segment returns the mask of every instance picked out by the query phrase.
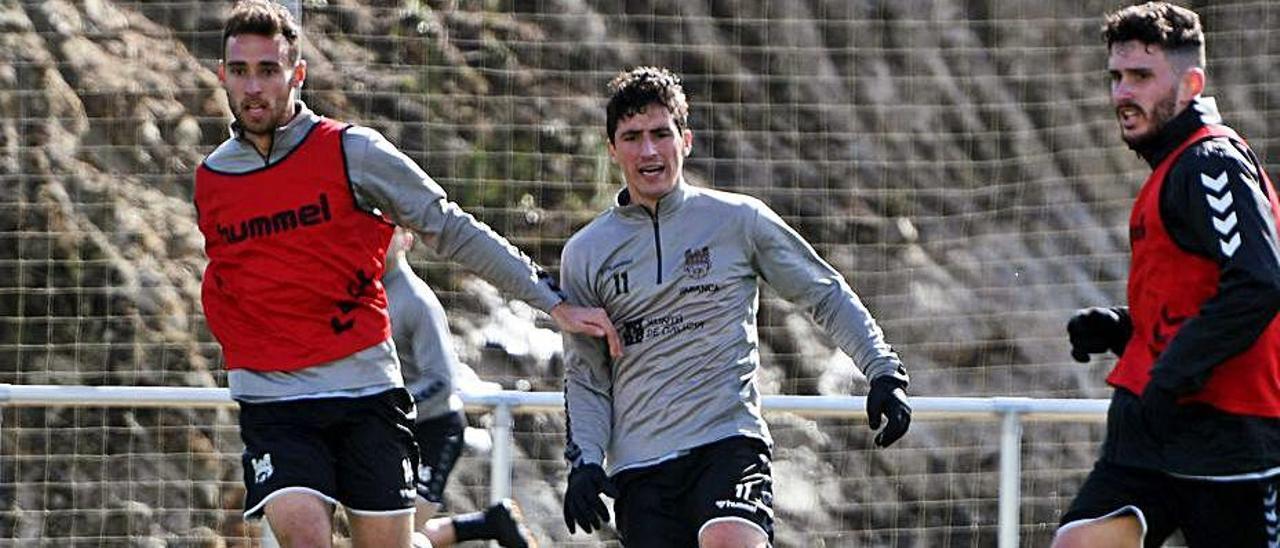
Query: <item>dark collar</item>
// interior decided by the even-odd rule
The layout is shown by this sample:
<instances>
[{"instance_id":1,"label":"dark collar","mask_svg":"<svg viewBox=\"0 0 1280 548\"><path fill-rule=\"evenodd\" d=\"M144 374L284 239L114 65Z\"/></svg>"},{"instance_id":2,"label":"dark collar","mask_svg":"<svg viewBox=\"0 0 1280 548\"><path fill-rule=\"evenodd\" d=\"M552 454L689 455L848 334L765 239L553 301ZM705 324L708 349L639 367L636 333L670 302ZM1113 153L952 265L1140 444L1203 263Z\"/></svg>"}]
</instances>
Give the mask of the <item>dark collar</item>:
<instances>
[{"instance_id":1,"label":"dark collar","mask_svg":"<svg viewBox=\"0 0 1280 548\"><path fill-rule=\"evenodd\" d=\"M1222 123L1214 97L1199 97L1191 101L1187 108L1166 123L1152 140L1129 147L1136 152L1153 168L1185 141L1190 135L1205 125L1217 125Z\"/></svg>"}]
</instances>

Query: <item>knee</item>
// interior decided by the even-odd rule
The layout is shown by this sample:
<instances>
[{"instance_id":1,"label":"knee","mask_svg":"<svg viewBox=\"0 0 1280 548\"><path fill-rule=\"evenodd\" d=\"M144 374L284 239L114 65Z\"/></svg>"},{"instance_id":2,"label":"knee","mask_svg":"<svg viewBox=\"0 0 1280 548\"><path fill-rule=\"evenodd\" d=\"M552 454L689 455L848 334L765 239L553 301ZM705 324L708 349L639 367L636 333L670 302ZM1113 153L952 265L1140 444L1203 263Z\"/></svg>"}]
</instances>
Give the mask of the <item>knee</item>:
<instances>
[{"instance_id":1,"label":"knee","mask_svg":"<svg viewBox=\"0 0 1280 548\"><path fill-rule=\"evenodd\" d=\"M416 499L414 518L414 529L420 530L436 518L435 516L442 506L437 503L426 501L420 497Z\"/></svg>"},{"instance_id":2,"label":"knee","mask_svg":"<svg viewBox=\"0 0 1280 548\"><path fill-rule=\"evenodd\" d=\"M723 521L706 525L699 534L699 548L764 548L768 546L768 538L761 530L748 524L734 521Z\"/></svg>"},{"instance_id":3,"label":"knee","mask_svg":"<svg viewBox=\"0 0 1280 548\"><path fill-rule=\"evenodd\" d=\"M278 527L273 526L272 531L275 535L277 542L281 548L327 548L332 546L332 532L325 528L295 524L291 524L294 526Z\"/></svg>"}]
</instances>

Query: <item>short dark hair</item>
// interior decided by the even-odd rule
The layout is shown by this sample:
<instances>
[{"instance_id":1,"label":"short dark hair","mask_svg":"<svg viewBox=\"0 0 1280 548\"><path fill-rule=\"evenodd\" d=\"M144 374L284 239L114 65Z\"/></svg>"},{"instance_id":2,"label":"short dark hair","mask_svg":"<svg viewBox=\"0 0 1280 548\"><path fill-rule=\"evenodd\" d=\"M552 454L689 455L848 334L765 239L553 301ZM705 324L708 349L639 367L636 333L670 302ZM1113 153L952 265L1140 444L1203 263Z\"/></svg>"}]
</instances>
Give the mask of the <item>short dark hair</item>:
<instances>
[{"instance_id":1,"label":"short dark hair","mask_svg":"<svg viewBox=\"0 0 1280 548\"><path fill-rule=\"evenodd\" d=\"M607 87L611 95L606 108L606 128L610 143L614 141L614 133L620 120L638 114L651 104L659 104L668 109L672 114L678 129L682 130L687 129L688 105L680 78L666 68L649 66L641 66L620 73L611 80Z\"/></svg>"},{"instance_id":2,"label":"short dark hair","mask_svg":"<svg viewBox=\"0 0 1280 548\"><path fill-rule=\"evenodd\" d=\"M289 45L288 50L289 61L296 64L300 58L300 48L298 44L300 29L292 15L285 7L269 0L243 0L235 4L224 26L222 42L224 60L226 56L226 45L229 37L248 34L270 37L282 35Z\"/></svg>"},{"instance_id":3,"label":"short dark hair","mask_svg":"<svg viewBox=\"0 0 1280 548\"><path fill-rule=\"evenodd\" d=\"M1147 45L1158 45L1169 54L1185 58L1194 66L1203 68L1205 64L1205 42L1199 16L1192 10L1164 2L1148 2L1120 9L1106 15L1101 35L1109 48L1117 43L1135 40Z\"/></svg>"}]
</instances>

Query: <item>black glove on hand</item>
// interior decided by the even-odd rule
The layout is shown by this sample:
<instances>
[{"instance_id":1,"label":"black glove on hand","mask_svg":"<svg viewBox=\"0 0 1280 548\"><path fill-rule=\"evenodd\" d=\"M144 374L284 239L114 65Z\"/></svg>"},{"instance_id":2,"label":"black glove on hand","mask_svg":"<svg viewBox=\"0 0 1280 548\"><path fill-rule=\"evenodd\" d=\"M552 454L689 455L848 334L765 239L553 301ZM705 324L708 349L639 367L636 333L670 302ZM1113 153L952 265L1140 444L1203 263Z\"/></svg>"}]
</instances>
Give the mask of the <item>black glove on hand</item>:
<instances>
[{"instance_id":1,"label":"black glove on hand","mask_svg":"<svg viewBox=\"0 0 1280 548\"><path fill-rule=\"evenodd\" d=\"M617 497L616 488L606 475L601 466L593 463L576 466L570 472L564 499L564 521L571 534L576 533L575 524L589 534L599 529L610 520L610 512L598 495L605 494L613 498Z\"/></svg>"},{"instance_id":2,"label":"black glove on hand","mask_svg":"<svg viewBox=\"0 0 1280 548\"><path fill-rule=\"evenodd\" d=\"M1167 439L1175 427L1179 407L1176 394L1159 387L1154 382L1149 382L1141 395L1141 405L1142 419L1153 438L1161 441Z\"/></svg>"},{"instance_id":3,"label":"black glove on hand","mask_svg":"<svg viewBox=\"0 0 1280 548\"><path fill-rule=\"evenodd\" d=\"M882 415L887 419L884 429L877 434L874 441L878 447L887 447L899 439L907 432L911 419L911 409L904 389L906 384L901 380L893 377L880 377L871 381L870 388L866 401L868 419L870 428L875 431L880 428Z\"/></svg>"},{"instance_id":4,"label":"black glove on hand","mask_svg":"<svg viewBox=\"0 0 1280 548\"><path fill-rule=\"evenodd\" d=\"M1102 307L1091 307L1076 311L1067 324L1072 356L1077 362L1086 363L1090 361L1090 354L1101 353L1111 350L1116 356L1122 356L1125 348L1132 334L1133 326L1127 310Z\"/></svg>"}]
</instances>

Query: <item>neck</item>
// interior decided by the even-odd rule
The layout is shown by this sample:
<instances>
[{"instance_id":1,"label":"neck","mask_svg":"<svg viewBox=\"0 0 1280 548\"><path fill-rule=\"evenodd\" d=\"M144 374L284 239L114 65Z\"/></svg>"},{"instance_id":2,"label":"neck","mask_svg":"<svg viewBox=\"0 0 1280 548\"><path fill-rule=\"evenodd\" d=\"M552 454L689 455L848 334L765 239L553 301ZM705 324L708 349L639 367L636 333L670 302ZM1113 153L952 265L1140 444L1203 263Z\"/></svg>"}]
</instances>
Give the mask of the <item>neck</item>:
<instances>
[{"instance_id":1,"label":"neck","mask_svg":"<svg viewBox=\"0 0 1280 548\"><path fill-rule=\"evenodd\" d=\"M670 190L666 193L653 199L639 198L635 192L631 192L632 199L636 205L644 206L651 214L656 214L659 202L664 198L670 195L678 189L683 183L683 177L680 176Z\"/></svg>"},{"instance_id":2,"label":"neck","mask_svg":"<svg viewBox=\"0 0 1280 548\"><path fill-rule=\"evenodd\" d=\"M253 133L245 132L245 138L253 145L260 155L264 157L268 155L271 148L274 137L274 131L267 133Z\"/></svg>"},{"instance_id":3,"label":"neck","mask_svg":"<svg viewBox=\"0 0 1280 548\"><path fill-rule=\"evenodd\" d=\"M276 131L280 128L288 124L297 115L300 110L297 105L291 94L289 101L290 107L290 114L283 122L262 133L252 133L244 130L243 135L255 148L259 154L266 158L272 147Z\"/></svg>"}]
</instances>

